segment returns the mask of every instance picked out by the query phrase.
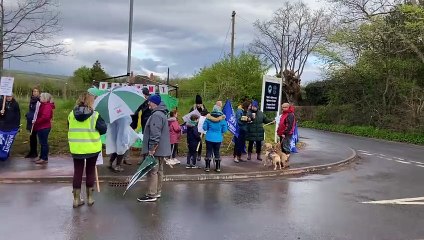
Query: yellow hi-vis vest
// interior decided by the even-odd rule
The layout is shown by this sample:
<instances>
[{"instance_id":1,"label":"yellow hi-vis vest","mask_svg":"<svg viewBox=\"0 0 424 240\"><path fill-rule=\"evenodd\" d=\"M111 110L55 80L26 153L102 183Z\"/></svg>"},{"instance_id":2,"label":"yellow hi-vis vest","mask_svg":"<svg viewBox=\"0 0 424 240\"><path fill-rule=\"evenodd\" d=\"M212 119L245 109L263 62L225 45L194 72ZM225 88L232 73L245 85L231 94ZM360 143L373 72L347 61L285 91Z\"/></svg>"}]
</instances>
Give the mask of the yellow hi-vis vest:
<instances>
[{"instance_id":1,"label":"yellow hi-vis vest","mask_svg":"<svg viewBox=\"0 0 424 240\"><path fill-rule=\"evenodd\" d=\"M82 122L76 120L72 110L68 117L69 126L68 137L69 146L71 154L87 154L100 152L102 149L102 145L99 132L95 128L97 120L99 116L98 112L94 111L91 117Z\"/></svg>"}]
</instances>

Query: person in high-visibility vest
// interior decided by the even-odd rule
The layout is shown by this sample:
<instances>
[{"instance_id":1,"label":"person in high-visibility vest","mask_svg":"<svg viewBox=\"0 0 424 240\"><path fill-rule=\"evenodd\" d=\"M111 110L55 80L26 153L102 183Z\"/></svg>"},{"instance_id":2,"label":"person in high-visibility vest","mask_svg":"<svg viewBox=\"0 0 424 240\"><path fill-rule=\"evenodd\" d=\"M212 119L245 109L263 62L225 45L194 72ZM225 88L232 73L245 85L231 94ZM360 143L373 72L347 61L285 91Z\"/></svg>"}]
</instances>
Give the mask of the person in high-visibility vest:
<instances>
[{"instance_id":1,"label":"person in high-visibility vest","mask_svg":"<svg viewBox=\"0 0 424 240\"><path fill-rule=\"evenodd\" d=\"M93 110L94 96L87 93L82 93L79 97L73 110L68 116L69 131L68 132L68 139L70 151L72 155L74 164L73 189L73 207L76 208L84 204L84 202L81 198L81 188L84 165L84 160L86 160L86 185L87 201L89 206L94 205L93 191L94 193L95 169L97 159L102 150L102 144L100 139L100 135L105 134L107 130L107 126L104 120L100 117L99 113Z\"/></svg>"}]
</instances>

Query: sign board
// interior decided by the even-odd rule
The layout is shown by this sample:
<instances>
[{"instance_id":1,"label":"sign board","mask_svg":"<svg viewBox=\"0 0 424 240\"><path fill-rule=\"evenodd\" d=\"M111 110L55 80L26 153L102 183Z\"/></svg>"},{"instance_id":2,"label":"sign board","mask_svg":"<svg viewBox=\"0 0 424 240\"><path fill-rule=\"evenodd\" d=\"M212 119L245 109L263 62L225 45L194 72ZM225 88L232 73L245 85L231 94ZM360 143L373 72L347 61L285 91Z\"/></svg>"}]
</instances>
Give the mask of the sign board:
<instances>
[{"instance_id":1,"label":"sign board","mask_svg":"<svg viewBox=\"0 0 424 240\"><path fill-rule=\"evenodd\" d=\"M159 85L159 93L162 94L168 94L168 86L166 85Z\"/></svg>"},{"instance_id":2,"label":"sign board","mask_svg":"<svg viewBox=\"0 0 424 240\"><path fill-rule=\"evenodd\" d=\"M154 85L147 85L146 87L148 88L149 92L149 94L154 94L156 91L156 86Z\"/></svg>"},{"instance_id":3,"label":"sign board","mask_svg":"<svg viewBox=\"0 0 424 240\"><path fill-rule=\"evenodd\" d=\"M264 75L263 77L262 90L261 105L261 109L263 112L268 111L272 111L276 112L276 117L278 117L280 112L281 106L281 98L282 80L281 78L277 78L272 76L268 76ZM278 126L276 123L275 128L274 140L276 143L278 139L277 136L277 130Z\"/></svg>"},{"instance_id":4,"label":"sign board","mask_svg":"<svg viewBox=\"0 0 424 240\"><path fill-rule=\"evenodd\" d=\"M13 92L14 77L1 77L0 88L0 95L11 96Z\"/></svg>"},{"instance_id":5,"label":"sign board","mask_svg":"<svg viewBox=\"0 0 424 240\"><path fill-rule=\"evenodd\" d=\"M107 90L109 86L108 82L100 82L99 85L99 89L102 90Z\"/></svg>"},{"instance_id":6,"label":"sign board","mask_svg":"<svg viewBox=\"0 0 424 240\"><path fill-rule=\"evenodd\" d=\"M280 100L281 90L281 79L269 76L264 76L263 78L263 82L262 101L263 111L272 111L276 112L279 111Z\"/></svg>"}]
</instances>

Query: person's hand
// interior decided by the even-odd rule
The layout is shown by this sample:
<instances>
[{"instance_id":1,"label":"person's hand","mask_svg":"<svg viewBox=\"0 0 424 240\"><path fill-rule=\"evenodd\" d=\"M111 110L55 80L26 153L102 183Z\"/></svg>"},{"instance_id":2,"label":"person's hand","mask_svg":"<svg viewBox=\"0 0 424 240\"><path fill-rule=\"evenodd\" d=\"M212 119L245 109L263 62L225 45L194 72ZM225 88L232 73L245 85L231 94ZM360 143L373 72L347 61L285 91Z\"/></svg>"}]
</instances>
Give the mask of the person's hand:
<instances>
[{"instance_id":1,"label":"person's hand","mask_svg":"<svg viewBox=\"0 0 424 240\"><path fill-rule=\"evenodd\" d=\"M3 115L4 115L5 111L6 110L0 110L0 114Z\"/></svg>"},{"instance_id":2,"label":"person's hand","mask_svg":"<svg viewBox=\"0 0 424 240\"><path fill-rule=\"evenodd\" d=\"M154 156L155 152L156 151L152 150L150 152L149 150L149 155L152 156Z\"/></svg>"},{"instance_id":3,"label":"person's hand","mask_svg":"<svg viewBox=\"0 0 424 240\"><path fill-rule=\"evenodd\" d=\"M270 123L273 124L277 123L276 122L276 120L274 120Z\"/></svg>"}]
</instances>

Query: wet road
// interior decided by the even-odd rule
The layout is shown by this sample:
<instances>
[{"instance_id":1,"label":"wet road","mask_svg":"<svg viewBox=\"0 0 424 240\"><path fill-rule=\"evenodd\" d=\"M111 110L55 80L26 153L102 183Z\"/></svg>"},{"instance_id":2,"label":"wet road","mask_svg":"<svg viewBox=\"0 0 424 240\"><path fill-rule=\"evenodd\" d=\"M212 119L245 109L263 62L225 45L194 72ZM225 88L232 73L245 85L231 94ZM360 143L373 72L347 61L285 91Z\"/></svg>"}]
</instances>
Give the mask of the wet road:
<instances>
[{"instance_id":1,"label":"wet road","mask_svg":"<svg viewBox=\"0 0 424 240\"><path fill-rule=\"evenodd\" d=\"M362 203L369 201L408 198L424 197L424 147L380 141L302 129L301 134L306 137L319 138L325 141L334 141L336 145L346 145L358 150L361 158L358 162L337 171L295 178L233 182L166 183L163 197L158 203L139 203L135 199L146 187L141 183L126 196L122 197L123 188L102 185L102 192L96 195L96 204L91 208L84 206L74 211L71 206L71 188L68 184L33 185L0 185L0 239L244 239L424 239L424 205L376 204Z\"/></svg>"}]
</instances>

